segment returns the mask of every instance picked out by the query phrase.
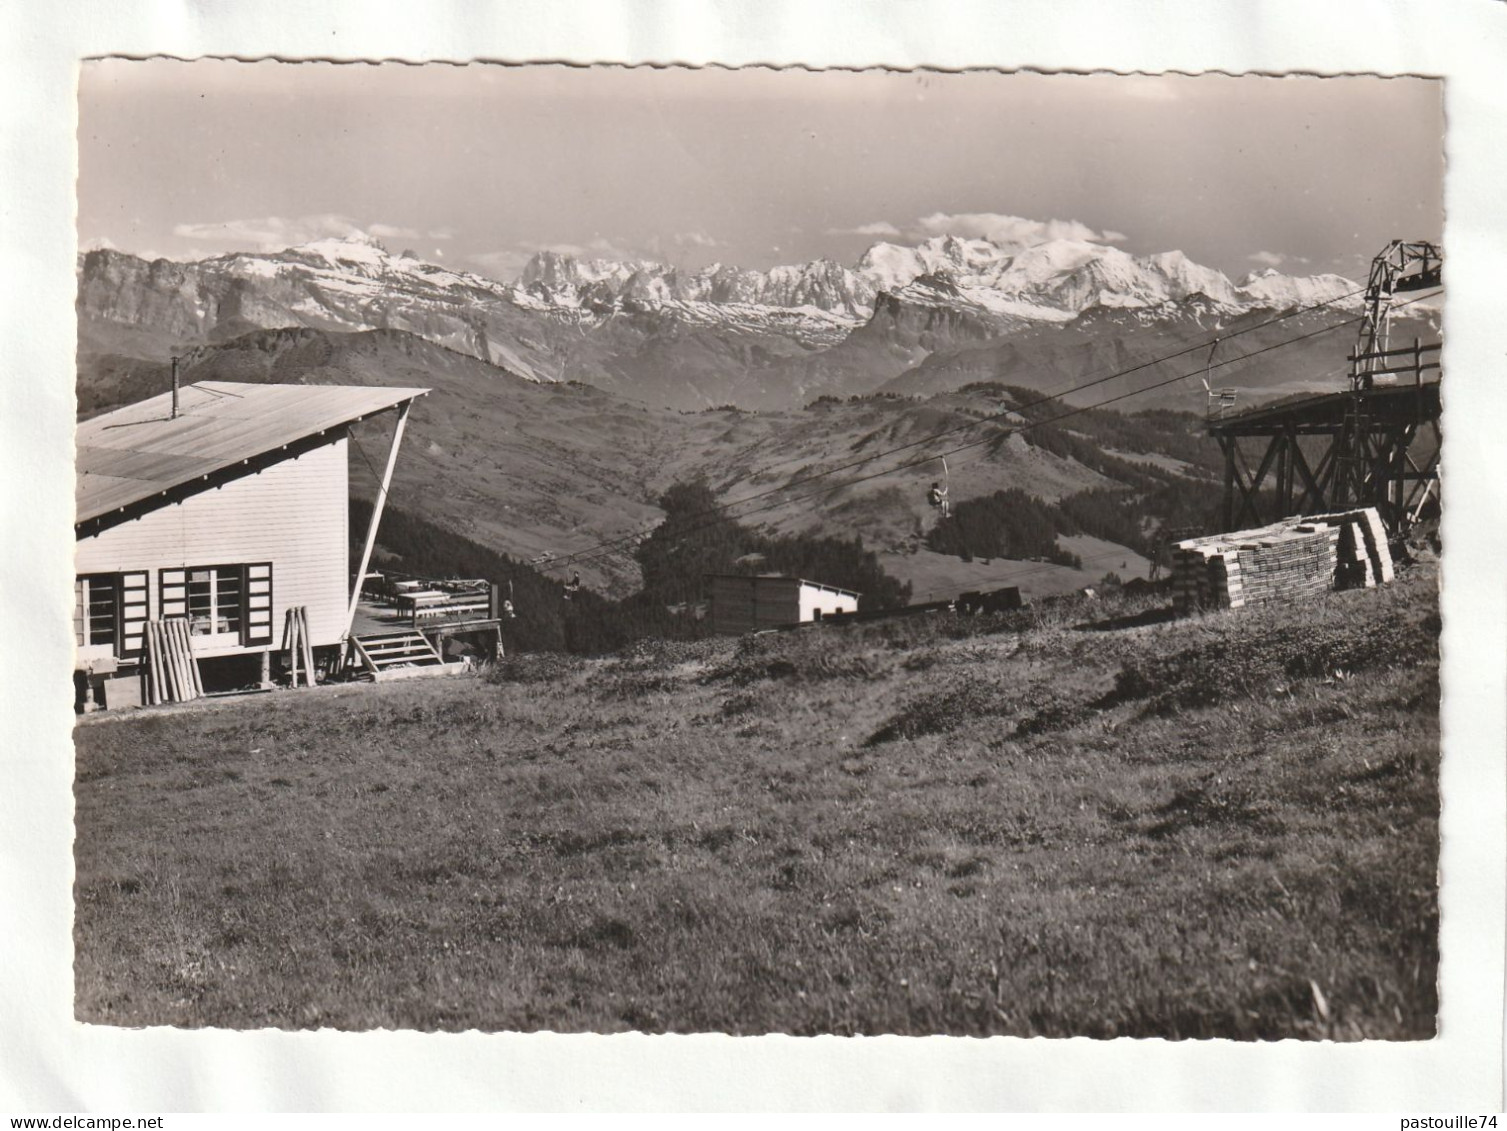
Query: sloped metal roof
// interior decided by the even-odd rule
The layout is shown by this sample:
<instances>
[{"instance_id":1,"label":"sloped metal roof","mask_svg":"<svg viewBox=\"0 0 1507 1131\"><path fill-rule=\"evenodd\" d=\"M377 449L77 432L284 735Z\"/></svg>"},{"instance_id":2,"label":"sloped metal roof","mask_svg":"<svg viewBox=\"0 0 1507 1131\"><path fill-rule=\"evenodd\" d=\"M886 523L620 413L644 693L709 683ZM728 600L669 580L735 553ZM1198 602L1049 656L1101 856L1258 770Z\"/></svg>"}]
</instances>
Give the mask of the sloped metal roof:
<instances>
[{"instance_id":1,"label":"sloped metal roof","mask_svg":"<svg viewBox=\"0 0 1507 1131\"><path fill-rule=\"evenodd\" d=\"M426 394L429 389L271 384L203 381L181 388L177 418L171 416L172 396L169 392L79 423L76 432L76 522L81 523L133 505L287 446L386 410Z\"/></svg>"}]
</instances>

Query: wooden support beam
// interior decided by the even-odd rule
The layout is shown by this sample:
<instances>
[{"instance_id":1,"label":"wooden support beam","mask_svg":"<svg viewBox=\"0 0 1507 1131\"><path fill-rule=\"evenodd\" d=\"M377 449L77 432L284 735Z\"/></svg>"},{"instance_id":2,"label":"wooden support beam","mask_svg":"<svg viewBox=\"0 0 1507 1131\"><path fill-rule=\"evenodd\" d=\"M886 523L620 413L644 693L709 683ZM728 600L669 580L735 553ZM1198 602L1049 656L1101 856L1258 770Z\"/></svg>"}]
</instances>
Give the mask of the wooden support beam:
<instances>
[{"instance_id":1,"label":"wooden support beam","mask_svg":"<svg viewBox=\"0 0 1507 1131\"><path fill-rule=\"evenodd\" d=\"M1228 500L1226 529L1239 529L1247 525L1259 525L1259 520L1247 521L1248 517L1256 514L1258 510L1253 493L1253 478L1238 440L1231 438L1232 453L1227 465L1227 496L1231 495L1231 488L1236 497Z\"/></svg>"},{"instance_id":2,"label":"wooden support beam","mask_svg":"<svg viewBox=\"0 0 1507 1131\"><path fill-rule=\"evenodd\" d=\"M1254 480L1245 457L1245 452L1237 447L1237 485L1239 492L1239 508L1230 529L1240 529L1260 524L1259 509L1253 494Z\"/></svg>"},{"instance_id":3,"label":"wooden support beam","mask_svg":"<svg viewBox=\"0 0 1507 1131\"><path fill-rule=\"evenodd\" d=\"M1333 505L1332 490L1337 464L1336 454L1339 446L1340 438L1336 436L1331 438L1315 471L1315 476L1318 482L1319 495L1327 510Z\"/></svg>"},{"instance_id":4,"label":"wooden support beam","mask_svg":"<svg viewBox=\"0 0 1507 1131\"><path fill-rule=\"evenodd\" d=\"M1369 371L1364 375L1369 376L1413 374L1417 374L1417 382L1421 384L1421 375L1424 371L1428 371L1440 368L1440 363L1436 361L1424 361L1420 359L1415 362L1410 361L1405 365L1376 368ZM1409 349L1401 352L1411 354L1413 350Z\"/></svg>"},{"instance_id":5,"label":"wooden support beam","mask_svg":"<svg viewBox=\"0 0 1507 1131\"><path fill-rule=\"evenodd\" d=\"M1285 446L1285 437L1279 435L1272 438L1256 471L1249 475L1245 483L1237 483L1241 493L1241 506L1231 529L1263 525L1266 520L1261 513L1259 492L1280 452ZM1238 462L1243 462L1243 453L1241 453Z\"/></svg>"},{"instance_id":6,"label":"wooden support beam","mask_svg":"<svg viewBox=\"0 0 1507 1131\"><path fill-rule=\"evenodd\" d=\"M1415 429L1410 427L1400 427L1393 432L1393 446L1389 462L1389 500L1395 517L1402 517L1406 506L1406 483L1409 458L1409 448Z\"/></svg>"},{"instance_id":7,"label":"wooden support beam","mask_svg":"<svg viewBox=\"0 0 1507 1131\"><path fill-rule=\"evenodd\" d=\"M1425 353L1437 352L1441 349L1442 343L1436 342L1424 344L1416 336L1412 345L1376 352L1357 354L1347 354L1347 360L1356 361L1397 357L1415 357Z\"/></svg>"},{"instance_id":8,"label":"wooden support beam","mask_svg":"<svg viewBox=\"0 0 1507 1131\"><path fill-rule=\"evenodd\" d=\"M1435 453L1426 463L1420 475L1412 480L1412 488L1404 500L1404 507L1414 520L1431 493L1438 492L1438 475L1439 454L1436 448Z\"/></svg>"},{"instance_id":9,"label":"wooden support beam","mask_svg":"<svg viewBox=\"0 0 1507 1131\"><path fill-rule=\"evenodd\" d=\"M373 507L359 565L356 571L348 610L347 623L342 637L349 637L360 596L362 582L370 562L380 521L388 494L399 448L413 401L406 401L398 406L396 423L386 462Z\"/></svg>"},{"instance_id":10,"label":"wooden support beam","mask_svg":"<svg viewBox=\"0 0 1507 1131\"><path fill-rule=\"evenodd\" d=\"M1320 513L1330 509L1317 476L1311 468L1301 446L1294 437L1291 454L1292 469L1296 471L1304 483L1304 490L1297 500L1293 513L1300 514Z\"/></svg>"},{"instance_id":11,"label":"wooden support beam","mask_svg":"<svg viewBox=\"0 0 1507 1131\"><path fill-rule=\"evenodd\" d=\"M1223 513L1223 525L1226 530L1236 529L1234 504L1235 494L1235 446L1238 441L1233 435L1219 434L1218 440L1225 457Z\"/></svg>"},{"instance_id":12,"label":"wooden support beam","mask_svg":"<svg viewBox=\"0 0 1507 1131\"><path fill-rule=\"evenodd\" d=\"M1292 472L1290 451L1296 444L1296 438L1291 429L1287 429L1278 440L1281 446L1277 456L1276 472L1277 490L1277 504L1281 518L1292 514Z\"/></svg>"}]
</instances>

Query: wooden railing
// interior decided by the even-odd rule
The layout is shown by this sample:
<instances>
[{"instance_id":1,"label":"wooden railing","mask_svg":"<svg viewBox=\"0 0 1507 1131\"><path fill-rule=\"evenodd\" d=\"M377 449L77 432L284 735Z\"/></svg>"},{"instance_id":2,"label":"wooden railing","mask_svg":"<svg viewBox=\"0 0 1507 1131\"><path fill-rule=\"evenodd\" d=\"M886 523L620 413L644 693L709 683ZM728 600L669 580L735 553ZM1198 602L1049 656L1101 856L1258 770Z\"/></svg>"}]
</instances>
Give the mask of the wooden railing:
<instances>
[{"instance_id":1,"label":"wooden railing","mask_svg":"<svg viewBox=\"0 0 1507 1131\"><path fill-rule=\"evenodd\" d=\"M1351 363L1350 375L1353 388L1369 388L1377 376L1412 374L1415 384L1422 385L1424 372L1441 368L1438 352L1442 345L1437 342L1426 344L1415 338L1411 346L1365 353L1347 354L1347 360ZM1408 359L1399 364L1388 364L1394 359ZM1426 360L1424 355L1433 355Z\"/></svg>"},{"instance_id":2,"label":"wooden railing","mask_svg":"<svg viewBox=\"0 0 1507 1131\"><path fill-rule=\"evenodd\" d=\"M387 571L372 571L363 578L362 593L372 598L390 603L398 616L406 620L413 626L457 619L476 620L498 620L501 603L498 584L482 579L435 579Z\"/></svg>"}]
</instances>

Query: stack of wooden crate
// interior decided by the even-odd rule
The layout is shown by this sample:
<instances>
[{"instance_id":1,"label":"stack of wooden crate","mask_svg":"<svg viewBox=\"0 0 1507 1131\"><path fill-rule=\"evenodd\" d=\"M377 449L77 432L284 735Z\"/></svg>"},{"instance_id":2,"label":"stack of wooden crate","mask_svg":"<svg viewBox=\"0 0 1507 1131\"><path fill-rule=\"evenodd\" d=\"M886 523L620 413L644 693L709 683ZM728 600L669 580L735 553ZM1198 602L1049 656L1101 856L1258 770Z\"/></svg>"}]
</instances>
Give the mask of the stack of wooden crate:
<instances>
[{"instance_id":1,"label":"stack of wooden crate","mask_svg":"<svg viewBox=\"0 0 1507 1131\"><path fill-rule=\"evenodd\" d=\"M1294 519L1266 527L1185 540L1176 544L1173 553L1174 606L1179 615L1210 608L1236 608L1273 601L1304 600L1331 589L1373 585L1392 581L1393 571L1384 528L1374 507L1356 511Z\"/></svg>"}]
</instances>

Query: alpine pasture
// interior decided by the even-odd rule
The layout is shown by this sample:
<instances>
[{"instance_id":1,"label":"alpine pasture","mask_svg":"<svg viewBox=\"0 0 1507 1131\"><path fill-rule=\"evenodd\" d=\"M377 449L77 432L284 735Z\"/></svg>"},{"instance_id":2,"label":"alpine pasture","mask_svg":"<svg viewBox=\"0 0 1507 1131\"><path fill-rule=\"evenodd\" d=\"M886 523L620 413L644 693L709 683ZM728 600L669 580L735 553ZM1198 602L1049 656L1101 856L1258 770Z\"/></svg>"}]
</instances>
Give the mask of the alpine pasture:
<instances>
[{"instance_id":1,"label":"alpine pasture","mask_svg":"<svg viewBox=\"0 0 1507 1131\"><path fill-rule=\"evenodd\" d=\"M965 619L947 614L734 639L640 645L611 657L524 655L448 680L348 685L85 719L77 730L76 944L77 1017L110 1025L465 1030L1423 1039L1436 1031L1438 759L1437 567L1416 565L1389 588L1330 594L1316 603L1173 619L1146 596Z\"/></svg>"}]
</instances>

